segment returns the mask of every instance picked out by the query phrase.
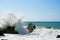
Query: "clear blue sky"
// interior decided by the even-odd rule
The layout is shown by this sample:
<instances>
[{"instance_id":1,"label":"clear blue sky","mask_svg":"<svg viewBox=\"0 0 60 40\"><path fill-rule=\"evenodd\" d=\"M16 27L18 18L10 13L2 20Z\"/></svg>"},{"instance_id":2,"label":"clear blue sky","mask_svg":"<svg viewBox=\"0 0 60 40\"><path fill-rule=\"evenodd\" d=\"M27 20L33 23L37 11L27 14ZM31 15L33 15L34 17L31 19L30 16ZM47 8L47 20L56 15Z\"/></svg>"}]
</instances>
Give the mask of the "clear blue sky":
<instances>
[{"instance_id":1,"label":"clear blue sky","mask_svg":"<svg viewBox=\"0 0 60 40\"><path fill-rule=\"evenodd\" d=\"M24 20L27 21L60 21L60 0L0 0L0 17L4 14L6 14L3 12L10 10L10 11L19 12L14 14L20 14L24 15Z\"/></svg>"}]
</instances>

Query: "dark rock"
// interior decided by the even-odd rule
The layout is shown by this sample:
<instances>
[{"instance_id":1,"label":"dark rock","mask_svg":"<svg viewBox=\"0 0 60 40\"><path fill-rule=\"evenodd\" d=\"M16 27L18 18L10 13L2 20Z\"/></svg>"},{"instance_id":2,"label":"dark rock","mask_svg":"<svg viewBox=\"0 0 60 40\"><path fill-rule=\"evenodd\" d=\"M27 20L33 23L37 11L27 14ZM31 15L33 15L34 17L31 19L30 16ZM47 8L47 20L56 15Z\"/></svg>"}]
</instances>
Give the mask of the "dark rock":
<instances>
[{"instance_id":1,"label":"dark rock","mask_svg":"<svg viewBox=\"0 0 60 40\"><path fill-rule=\"evenodd\" d=\"M51 29L51 27L47 27L45 28Z\"/></svg>"},{"instance_id":2,"label":"dark rock","mask_svg":"<svg viewBox=\"0 0 60 40\"><path fill-rule=\"evenodd\" d=\"M29 32L29 33L34 32L32 31L36 28L34 24L30 23L27 28Z\"/></svg>"},{"instance_id":3,"label":"dark rock","mask_svg":"<svg viewBox=\"0 0 60 40\"><path fill-rule=\"evenodd\" d=\"M8 25L6 29L3 29L3 32L6 33L17 34L19 33L15 30L15 26L10 26Z\"/></svg>"},{"instance_id":4,"label":"dark rock","mask_svg":"<svg viewBox=\"0 0 60 40\"><path fill-rule=\"evenodd\" d=\"M0 27L0 36L4 36L4 34L2 30L1 29Z\"/></svg>"},{"instance_id":5,"label":"dark rock","mask_svg":"<svg viewBox=\"0 0 60 40\"><path fill-rule=\"evenodd\" d=\"M56 38L60 38L60 34L59 36L58 34Z\"/></svg>"}]
</instances>

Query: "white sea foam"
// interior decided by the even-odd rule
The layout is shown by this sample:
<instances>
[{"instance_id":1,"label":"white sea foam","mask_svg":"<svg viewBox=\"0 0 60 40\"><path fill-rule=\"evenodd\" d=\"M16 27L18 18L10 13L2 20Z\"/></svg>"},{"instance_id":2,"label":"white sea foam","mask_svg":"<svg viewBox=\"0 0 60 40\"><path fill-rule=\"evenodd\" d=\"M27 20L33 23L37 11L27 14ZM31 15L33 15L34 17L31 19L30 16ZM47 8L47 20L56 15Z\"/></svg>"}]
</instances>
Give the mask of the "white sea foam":
<instances>
[{"instance_id":1,"label":"white sea foam","mask_svg":"<svg viewBox=\"0 0 60 40\"><path fill-rule=\"evenodd\" d=\"M23 27L22 20L23 19L19 18L12 13L10 13L6 14L2 19L4 20L1 20L0 27L2 28L6 28L8 26L6 25L13 26L15 25L15 29L18 33L23 34L28 34L28 31Z\"/></svg>"},{"instance_id":2,"label":"white sea foam","mask_svg":"<svg viewBox=\"0 0 60 40\"><path fill-rule=\"evenodd\" d=\"M50 29L42 28L40 29L35 29L32 33L24 35L18 34L5 34L5 37L0 37L0 40L2 39L15 40L60 40L60 38L56 38L59 33L60 35L60 30L56 29Z\"/></svg>"},{"instance_id":3,"label":"white sea foam","mask_svg":"<svg viewBox=\"0 0 60 40\"><path fill-rule=\"evenodd\" d=\"M60 34L60 30L58 29L52 29L40 28L42 29L36 28L32 33L24 35L18 34L5 34L5 37L0 37L0 40L2 39L13 40L60 40L60 38L56 38L58 34L59 35ZM20 29L17 28L19 32ZM22 31L22 30L21 29L21 31Z\"/></svg>"},{"instance_id":4,"label":"white sea foam","mask_svg":"<svg viewBox=\"0 0 60 40\"><path fill-rule=\"evenodd\" d=\"M2 37L0 35L0 40L2 39L9 40L60 40L60 38L56 38L58 34L59 36L60 34L60 29L53 29L41 28L42 29L37 28L31 33L27 34L25 34L25 31L27 33L26 28L25 30L25 26L23 29L23 24L22 26L21 21L17 21L17 22L16 26L17 24L16 29L17 31L22 33L23 34L24 33L25 35L17 34L3 34L6 36ZM6 25L8 24L5 22L9 21L7 22L12 25L16 22L17 18L16 20L16 17L14 17L14 16L10 14L5 21L5 18L4 21L1 21L0 25L2 28L5 24ZM12 19L13 19L13 20L12 21ZM14 20L15 19L15 22ZM13 24L11 24L11 23L12 23ZM20 25L19 26L19 24L20 24Z\"/></svg>"}]
</instances>

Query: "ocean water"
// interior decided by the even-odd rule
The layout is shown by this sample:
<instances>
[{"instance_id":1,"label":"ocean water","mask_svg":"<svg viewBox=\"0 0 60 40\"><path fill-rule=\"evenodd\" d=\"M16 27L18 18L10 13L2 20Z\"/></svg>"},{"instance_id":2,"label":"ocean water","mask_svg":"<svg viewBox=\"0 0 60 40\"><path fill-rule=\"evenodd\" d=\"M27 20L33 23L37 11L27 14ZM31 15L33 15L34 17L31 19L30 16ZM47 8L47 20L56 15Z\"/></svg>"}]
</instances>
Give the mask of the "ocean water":
<instances>
[{"instance_id":1,"label":"ocean water","mask_svg":"<svg viewBox=\"0 0 60 40\"><path fill-rule=\"evenodd\" d=\"M8 24L8 23L11 24L12 23L12 24L15 24L16 21L17 20L18 22L17 22L16 27L18 29L18 32L21 32L20 34L9 34L8 32L7 34L4 34L5 36L0 36L0 40L60 40L60 38L56 38L57 37L57 35L60 35L60 22L24 22L22 27L21 20L18 21L18 19L16 19L16 17L13 15L12 14L9 14L7 15L7 18L4 18L4 20L1 21L0 25L2 27L5 25L5 23ZM35 24L37 28L32 33L29 33L24 35L23 34L25 30L24 29L26 29L26 28L23 28L23 27L27 27L29 23L32 23ZM44 27L52 27L51 29L44 28ZM53 29L53 28L56 28L56 29ZM5 21L7 21L6 23ZM6 20L4 21L4 20ZM22 33L22 35L21 34ZM43 28L42 28L43 27ZM41 29L40 28L41 28ZM23 33L22 33L23 32Z\"/></svg>"},{"instance_id":2,"label":"ocean water","mask_svg":"<svg viewBox=\"0 0 60 40\"><path fill-rule=\"evenodd\" d=\"M56 38L58 34L59 36L60 34L60 29L52 29L40 28L42 29L36 28L33 32L25 35L17 34L3 34L6 36L0 36L0 40L60 40L60 38Z\"/></svg>"},{"instance_id":3,"label":"ocean water","mask_svg":"<svg viewBox=\"0 0 60 40\"><path fill-rule=\"evenodd\" d=\"M24 26L28 26L29 23L32 23L36 25L36 27L42 28L43 27L50 27L56 29L60 29L60 22L23 22Z\"/></svg>"}]
</instances>

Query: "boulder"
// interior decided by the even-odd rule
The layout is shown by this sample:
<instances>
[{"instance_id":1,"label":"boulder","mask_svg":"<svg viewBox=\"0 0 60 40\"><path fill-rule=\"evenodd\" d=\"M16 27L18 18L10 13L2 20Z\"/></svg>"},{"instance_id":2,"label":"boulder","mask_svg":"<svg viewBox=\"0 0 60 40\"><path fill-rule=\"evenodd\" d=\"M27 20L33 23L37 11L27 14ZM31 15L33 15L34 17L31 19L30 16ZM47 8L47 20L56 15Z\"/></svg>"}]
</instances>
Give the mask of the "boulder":
<instances>
[{"instance_id":1,"label":"boulder","mask_svg":"<svg viewBox=\"0 0 60 40\"><path fill-rule=\"evenodd\" d=\"M0 36L4 36L4 34L2 30L1 29L0 27Z\"/></svg>"},{"instance_id":2,"label":"boulder","mask_svg":"<svg viewBox=\"0 0 60 40\"><path fill-rule=\"evenodd\" d=\"M29 25L28 23L27 31L28 29L29 33L34 32L32 31L36 28L34 24L30 23Z\"/></svg>"},{"instance_id":3,"label":"boulder","mask_svg":"<svg viewBox=\"0 0 60 40\"><path fill-rule=\"evenodd\" d=\"M60 38L60 34L59 36L58 34L56 38Z\"/></svg>"},{"instance_id":4,"label":"boulder","mask_svg":"<svg viewBox=\"0 0 60 40\"><path fill-rule=\"evenodd\" d=\"M16 31L15 30L15 26L10 26L8 25L6 29L3 29L3 32L6 33L17 34L19 33Z\"/></svg>"},{"instance_id":5,"label":"boulder","mask_svg":"<svg viewBox=\"0 0 60 40\"><path fill-rule=\"evenodd\" d=\"M47 27L45 28L51 29L51 27Z\"/></svg>"}]
</instances>

